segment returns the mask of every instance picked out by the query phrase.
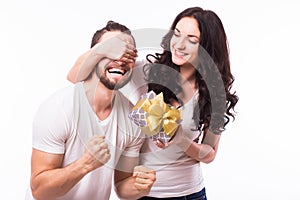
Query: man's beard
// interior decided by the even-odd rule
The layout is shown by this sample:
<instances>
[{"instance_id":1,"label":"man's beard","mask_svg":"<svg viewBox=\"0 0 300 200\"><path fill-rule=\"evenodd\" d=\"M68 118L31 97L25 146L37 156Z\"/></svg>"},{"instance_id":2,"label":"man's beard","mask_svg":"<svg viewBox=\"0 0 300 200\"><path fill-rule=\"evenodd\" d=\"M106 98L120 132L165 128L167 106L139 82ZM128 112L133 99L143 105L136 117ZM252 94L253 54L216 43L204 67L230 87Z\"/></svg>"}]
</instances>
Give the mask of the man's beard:
<instances>
[{"instance_id":1,"label":"man's beard","mask_svg":"<svg viewBox=\"0 0 300 200\"><path fill-rule=\"evenodd\" d=\"M117 90L121 88L129 82L131 78L132 74L133 73L129 71L128 70L124 76L126 76L127 77L122 77L121 80L120 80L116 83L112 81L108 78L106 76L106 71L101 74L101 76L98 72L98 68L97 70L98 66L96 69L96 73L101 83L106 87L111 90ZM128 76L127 73L130 73Z\"/></svg>"}]
</instances>

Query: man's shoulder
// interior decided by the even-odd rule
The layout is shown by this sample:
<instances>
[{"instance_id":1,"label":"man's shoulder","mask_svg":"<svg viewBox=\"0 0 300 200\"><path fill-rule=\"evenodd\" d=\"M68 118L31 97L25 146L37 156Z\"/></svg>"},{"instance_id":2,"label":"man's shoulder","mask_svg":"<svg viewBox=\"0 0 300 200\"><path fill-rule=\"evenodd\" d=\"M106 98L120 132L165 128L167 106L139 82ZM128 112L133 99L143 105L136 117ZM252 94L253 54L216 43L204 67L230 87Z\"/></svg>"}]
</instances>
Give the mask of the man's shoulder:
<instances>
[{"instance_id":1,"label":"man's shoulder","mask_svg":"<svg viewBox=\"0 0 300 200\"><path fill-rule=\"evenodd\" d=\"M129 106L132 105L132 104L127 96L120 91L116 91L116 101L120 102L120 104L116 104L116 105L121 106L125 108L131 107Z\"/></svg>"},{"instance_id":2,"label":"man's shoulder","mask_svg":"<svg viewBox=\"0 0 300 200\"><path fill-rule=\"evenodd\" d=\"M39 109L45 108L52 109L63 107L66 108L73 104L72 101L73 101L74 85L67 85L55 91L50 95L40 104L40 108Z\"/></svg>"}]
</instances>

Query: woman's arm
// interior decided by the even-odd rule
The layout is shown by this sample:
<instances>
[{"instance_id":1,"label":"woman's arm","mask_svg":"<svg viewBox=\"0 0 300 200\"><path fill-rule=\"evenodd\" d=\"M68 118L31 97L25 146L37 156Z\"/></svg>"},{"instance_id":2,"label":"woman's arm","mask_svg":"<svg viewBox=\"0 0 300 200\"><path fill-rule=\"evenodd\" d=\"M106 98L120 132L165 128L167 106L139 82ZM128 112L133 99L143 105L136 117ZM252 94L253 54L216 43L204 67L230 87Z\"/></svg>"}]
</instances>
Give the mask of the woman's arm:
<instances>
[{"instance_id":1,"label":"woman's arm","mask_svg":"<svg viewBox=\"0 0 300 200\"><path fill-rule=\"evenodd\" d=\"M206 129L203 136L202 141L200 144L196 142L193 141L187 137L186 137L182 131L179 131L175 134L179 134L174 139L174 143L180 147L187 155L196 160L201 162L208 163L212 162L214 159L217 153L220 137L220 135L215 134L210 131Z\"/></svg>"},{"instance_id":2,"label":"woman's arm","mask_svg":"<svg viewBox=\"0 0 300 200\"><path fill-rule=\"evenodd\" d=\"M219 145L220 135L217 135L208 130L205 133L201 144L199 144L193 141L190 146L186 149L185 153L189 156L196 160L201 162L208 163L212 162L215 158L217 153L218 147Z\"/></svg>"},{"instance_id":3,"label":"woman's arm","mask_svg":"<svg viewBox=\"0 0 300 200\"><path fill-rule=\"evenodd\" d=\"M182 149L187 155L196 160L201 162L208 163L212 162L214 160L217 153L220 137L220 135L215 134L208 130L206 130L205 129L203 138L201 144L198 143L185 136L181 128L180 127L173 139L169 142L165 144L164 144L160 141L155 141L155 144L159 147L164 148L172 144L173 143Z\"/></svg>"},{"instance_id":4,"label":"woman's arm","mask_svg":"<svg viewBox=\"0 0 300 200\"><path fill-rule=\"evenodd\" d=\"M84 61L86 61L92 51L92 49L90 49L90 50L81 55L76 61L72 68L71 69L68 73L67 78L70 82L75 83L83 80L88 77L88 76L93 69L97 62L97 60L91 61L89 62L92 64L88 65L83 65ZM97 58L100 60L101 58L102 57ZM91 63L95 63L94 65ZM79 72L80 70L80 74Z\"/></svg>"},{"instance_id":5,"label":"woman's arm","mask_svg":"<svg viewBox=\"0 0 300 200\"><path fill-rule=\"evenodd\" d=\"M106 57L115 60L119 60L123 62L134 62L137 55L137 51L134 45L127 42L121 34L117 36L109 39L104 42L99 42L88 51L81 55L76 61L74 65L68 73L67 78L70 82L74 83L85 80L92 71L97 63L102 59ZM119 48L112 48L116 46Z\"/></svg>"}]
</instances>

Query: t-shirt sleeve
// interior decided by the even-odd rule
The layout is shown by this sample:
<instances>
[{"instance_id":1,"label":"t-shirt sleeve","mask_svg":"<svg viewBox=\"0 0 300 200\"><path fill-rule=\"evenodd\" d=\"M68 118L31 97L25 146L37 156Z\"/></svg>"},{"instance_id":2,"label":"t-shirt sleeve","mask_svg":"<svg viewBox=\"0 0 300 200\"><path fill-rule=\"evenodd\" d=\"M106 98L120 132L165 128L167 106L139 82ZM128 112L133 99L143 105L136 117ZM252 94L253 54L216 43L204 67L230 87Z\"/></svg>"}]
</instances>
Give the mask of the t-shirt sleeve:
<instances>
[{"instance_id":1,"label":"t-shirt sleeve","mask_svg":"<svg viewBox=\"0 0 300 200\"><path fill-rule=\"evenodd\" d=\"M66 109L58 99L49 99L39 107L37 111L33 120L32 133L32 147L36 149L50 153L57 154L63 154L65 151L65 144L67 136L70 131L70 124L67 119Z\"/></svg>"},{"instance_id":2,"label":"t-shirt sleeve","mask_svg":"<svg viewBox=\"0 0 300 200\"><path fill-rule=\"evenodd\" d=\"M123 156L134 157L138 157L140 152L140 150L142 146L145 139L145 137L143 133L142 135L141 129L136 125L132 123L130 123L130 125L133 131L130 137L127 145L125 149L122 153Z\"/></svg>"}]
</instances>

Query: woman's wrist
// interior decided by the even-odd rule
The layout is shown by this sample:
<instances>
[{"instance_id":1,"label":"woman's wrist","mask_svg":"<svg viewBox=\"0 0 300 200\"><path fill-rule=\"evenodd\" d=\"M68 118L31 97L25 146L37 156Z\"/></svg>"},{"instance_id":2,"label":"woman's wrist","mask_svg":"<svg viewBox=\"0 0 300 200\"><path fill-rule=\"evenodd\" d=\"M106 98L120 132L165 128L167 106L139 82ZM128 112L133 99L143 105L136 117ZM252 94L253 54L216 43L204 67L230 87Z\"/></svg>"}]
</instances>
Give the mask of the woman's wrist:
<instances>
[{"instance_id":1,"label":"woman's wrist","mask_svg":"<svg viewBox=\"0 0 300 200\"><path fill-rule=\"evenodd\" d=\"M191 139L184 135L184 134L181 127L177 129L177 131L175 136L173 140L174 144L178 146L179 148L185 152L190 146L193 142Z\"/></svg>"}]
</instances>

